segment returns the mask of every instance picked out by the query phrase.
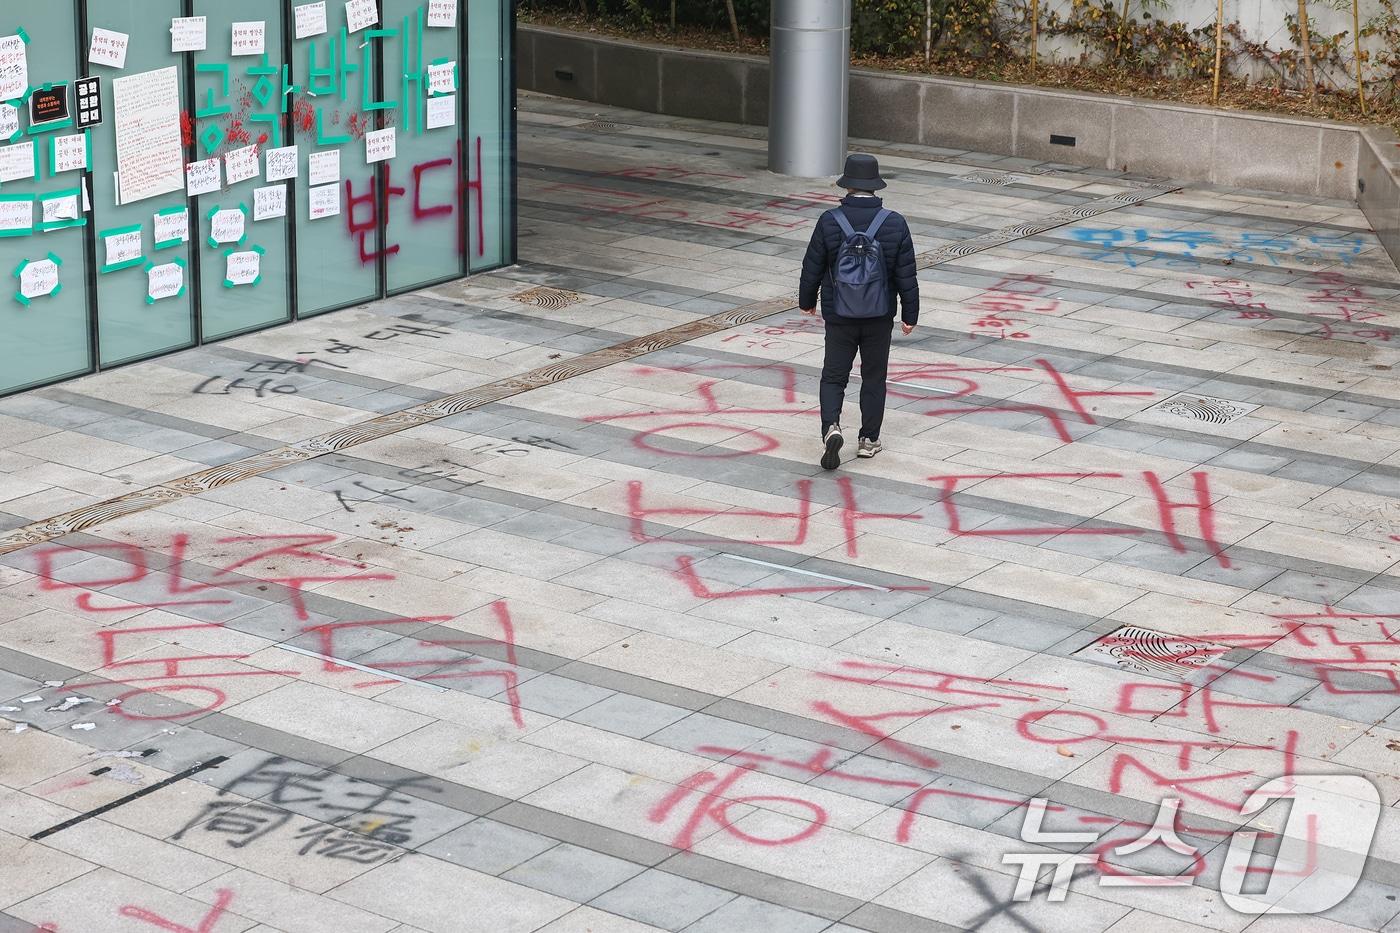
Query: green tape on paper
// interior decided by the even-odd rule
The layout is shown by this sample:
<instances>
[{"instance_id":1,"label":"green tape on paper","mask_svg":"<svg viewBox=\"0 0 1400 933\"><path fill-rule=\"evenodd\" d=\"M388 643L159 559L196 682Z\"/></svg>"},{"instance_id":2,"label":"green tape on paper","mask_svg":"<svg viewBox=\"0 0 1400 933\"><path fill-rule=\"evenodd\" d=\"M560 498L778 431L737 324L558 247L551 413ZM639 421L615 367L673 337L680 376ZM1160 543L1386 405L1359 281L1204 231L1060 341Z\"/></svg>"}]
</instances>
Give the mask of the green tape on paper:
<instances>
[{"instance_id":1,"label":"green tape on paper","mask_svg":"<svg viewBox=\"0 0 1400 933\"><path fill-rule=\"evenodd\" d=\"M50 251L44 259L36 260L25 259L20 262L12 274L19 282L19 288L14 294L15 301L26 307L30 307L32 299L55 296L61 291L62 285L58 280L59 272L63 263L57 255ZM32 280L26 284L26 275L33 267L37 272L48 275L50 271L43 267L46 263L54 268L51 275L52 285L45 287L48 280L40 280L37 284ZM26 290L30 291L29 295L24 294Z\"/></svg>"},{"instance_id":2,"label":"green tape on paper","mask_svg":"<svg viewBox=\"0 0 1400 933\"><path fill-rule=\"evenodd\" d=\"M29 225L25 227L12 229L0 229L0 237L9 237L32 236L34 232L33 215L33 204L37 196L31 193L21 194L0 194L0 203L12 203L27 202L29 206Z\"/></svg>"},{"instance_id":3,"label":"green tape on paper","mask_svg":"<svg viewBox=\"0 0 1400 933\"><path fill-rule=\"evenodd\" d=\"M98 270L100 274L107 274L141 265L147 260L143 254L126 260L120 260L114 263L101 265ZM133 225L111 228L98 232L97 237L102 243L105 251L107 240L115 236L142 232L142 225L138 223Z\"/></svg>"},{"instance_id":4,"label":"green tape on paper","mask_svg":"<svg viewBox=\"0 0 1400 933\"><path fill-rule=\"evenodd\" d=\"M87 225L87 218L83 213L81 207L82 190L78 187L74 187L36 196L41 205L46 202L70 197L74 198L77 214L74 218L48 222L41 221L36 225L36 229L42 232L75 227L81 227Z\"/></svg>"}]
</instances>

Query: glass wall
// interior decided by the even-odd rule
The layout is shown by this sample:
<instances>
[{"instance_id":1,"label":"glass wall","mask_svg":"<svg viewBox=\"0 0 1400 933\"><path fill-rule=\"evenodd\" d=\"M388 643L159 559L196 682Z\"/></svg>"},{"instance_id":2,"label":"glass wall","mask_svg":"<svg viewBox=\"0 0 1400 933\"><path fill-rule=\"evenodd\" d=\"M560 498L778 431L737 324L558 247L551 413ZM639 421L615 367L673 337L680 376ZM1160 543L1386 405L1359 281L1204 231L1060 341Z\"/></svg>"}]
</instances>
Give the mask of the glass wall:
<instances>
[{"instance_id":1,"label":"glass wall","mask_svg":"<svg viewBox=\"0 0 1400 933\"><path fill-rule=\"evenodd\" d=\"M40 6L6 2L0 10L0 266L12 279L0 303L0 395L507 264L515 259L510 189L514 168L512 0L56 0Z\"/></svg>"}]
</instances>

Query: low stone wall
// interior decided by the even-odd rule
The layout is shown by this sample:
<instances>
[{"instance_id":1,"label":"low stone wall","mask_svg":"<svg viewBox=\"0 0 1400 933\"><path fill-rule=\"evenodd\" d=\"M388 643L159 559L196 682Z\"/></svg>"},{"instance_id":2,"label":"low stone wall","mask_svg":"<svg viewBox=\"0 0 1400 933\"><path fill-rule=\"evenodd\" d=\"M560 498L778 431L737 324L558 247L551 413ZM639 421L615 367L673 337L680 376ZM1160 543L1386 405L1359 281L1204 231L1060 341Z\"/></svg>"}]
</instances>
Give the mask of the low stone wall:
<instances>
[{"instance_id":1,"label":"low stone wall","mask_svg":"<svg viewBox=\"0 0 1400 933\"><path fill-rule=\"evenodd\" d=\"M1358 168L1358 203L1388 254L1400 266L1400 138L1391 130L1378 127L1365 127L1360 132L1360 154Z\"/></svg>"},{"instance_id":2,"label":"low stone wall","mask_svg":"<svg viewBox=\"0 0 1400 933\"><path fill-rule=\"evenodd\" d=\"M1010 155L1218 184L1334 198L1355 198L1362 141L1358 126L939 77L900 75L856 69L851 72L849 131L852 137ZM766 58L687 50L523 25L518 30L517 62L520 88L668 115L759 125L767 124L769 69Z\"/></svg>"}]
</instances>

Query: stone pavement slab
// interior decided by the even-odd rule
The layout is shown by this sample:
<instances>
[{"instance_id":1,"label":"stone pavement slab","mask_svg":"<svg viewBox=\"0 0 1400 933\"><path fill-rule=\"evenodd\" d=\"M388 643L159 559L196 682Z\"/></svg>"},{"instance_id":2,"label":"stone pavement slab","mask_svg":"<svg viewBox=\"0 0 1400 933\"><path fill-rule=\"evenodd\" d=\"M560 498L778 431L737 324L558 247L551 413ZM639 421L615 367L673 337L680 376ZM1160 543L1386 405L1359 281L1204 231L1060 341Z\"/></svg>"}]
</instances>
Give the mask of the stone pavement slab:
<instances>
[{"instance_id":1,"label":"stone pavement slab","mask_svg":"<svg viewBox=\"0 0 1400 933\"><path fill-rule=\"evenodd\" d=\"M1387 929L1399 922L1400 861L1392 832L1400 799L1400 379L1400 277L1354 205L906 147L879 153L920 252L921 326L894 346L884 454L825 473L816 466L822 323L795 312L792 290L812 223L835 199L830 184L764 172L762 132L525 95L521 114L520 265L0 401L0 929L267 931L805 931ZM1227 905L1229 839L1246 822L1279 833L1290 811L1240 812L1249 792L1276 777L1320 773L1369 778L1384 810L1361 884L1322 916L1256 918ZM1265 904L1337 867L1343 798L1292 862L1261 838L1257 875L1277 866ZM1017 852L1083 856L1068 899L1015 901ZM1182 844L1133 849L1171 799ZM1075 840L1022 839L1036 797L1046 800L1044 828ZM1152 888L1105 883L1124 870L1151 874Z\"/></svg>"}]
</instances>

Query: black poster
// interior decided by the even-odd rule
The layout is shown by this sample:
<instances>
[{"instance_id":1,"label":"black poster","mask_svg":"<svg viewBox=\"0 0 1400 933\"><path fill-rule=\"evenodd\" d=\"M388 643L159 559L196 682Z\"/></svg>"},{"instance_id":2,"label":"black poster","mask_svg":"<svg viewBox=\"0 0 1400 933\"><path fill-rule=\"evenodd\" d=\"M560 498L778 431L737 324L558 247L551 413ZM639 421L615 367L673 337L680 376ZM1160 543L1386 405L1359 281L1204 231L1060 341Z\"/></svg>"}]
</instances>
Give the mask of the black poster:
<instances>
[{"instance_id":1,"label":"black poster","mask_svg":"<svg viewBox=\"0 0 1400 933\"><path fill-rule=\"evenodd\" d=\"M75 83L75 89L78 105L78 112L76 126L81 129L100 124L102 120L102 115L100 93L100 79L96 77L80 78Z\"/></svg>"},{"instance_id":2,"label":"black poster","mask_svg":"<svg viewBox=\"0 0 1400 933\"><path fill-rule=\"evenodd\" d=\"M67 119L69 115L67 84L59 84L36 89L32 92L29 102L30 121L33 126Z\"/></svg>"}]
</instances>

